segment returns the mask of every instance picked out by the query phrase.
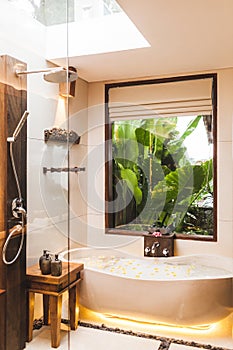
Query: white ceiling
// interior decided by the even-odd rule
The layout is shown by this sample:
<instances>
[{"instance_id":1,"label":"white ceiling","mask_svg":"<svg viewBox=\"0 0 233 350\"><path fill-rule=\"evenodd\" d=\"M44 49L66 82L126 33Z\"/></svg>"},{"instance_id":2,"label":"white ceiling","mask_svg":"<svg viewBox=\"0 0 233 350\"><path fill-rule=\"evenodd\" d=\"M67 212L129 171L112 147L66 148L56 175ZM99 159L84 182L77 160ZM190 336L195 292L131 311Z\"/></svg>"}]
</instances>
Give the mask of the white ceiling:
<instances>
[{"instance_id":1,"label":"white ceiling","mask_svg":"<svg viewBox=\"0 0 233 350\"><path fill-rule=\"evenodd\" d=\"M163 75L173 75L224 68L233 67L233 0L116 0L152 47L146 48L69 58L69 64L78 68L79 76L88 81L122 80ZM53 62L62 65L62 59Z\"/></svg>"}]
</instances>

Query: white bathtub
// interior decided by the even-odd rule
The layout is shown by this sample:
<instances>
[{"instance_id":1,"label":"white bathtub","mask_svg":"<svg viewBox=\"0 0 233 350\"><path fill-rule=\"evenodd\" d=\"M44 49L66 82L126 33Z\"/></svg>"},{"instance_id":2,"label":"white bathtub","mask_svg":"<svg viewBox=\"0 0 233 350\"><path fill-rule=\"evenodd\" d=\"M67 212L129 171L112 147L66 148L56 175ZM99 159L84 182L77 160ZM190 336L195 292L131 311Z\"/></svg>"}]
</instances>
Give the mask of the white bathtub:
<instances>
[{"instance_id":1,"label":"white bathtub","mask_svg":"<svg viewBox=\"0 0 233 350\"><path fill-rule=\"evenodd\" d=\"M62 259L84 263L84 273L80 291L80 304L92 311L145 322L162 323L171 325L188 326L207 325L217 322L231 314L233 307L232 293L233 289L233 259L216 256L193 255L189 256L162 258L139 258L125 254L116 250L83 248L79 248L61 253ZM124 257L125 267L121 258ZM108 257L113 257L110 261ZM86 266L95 264L95 266Z\"/></svg>"}]
</instances>

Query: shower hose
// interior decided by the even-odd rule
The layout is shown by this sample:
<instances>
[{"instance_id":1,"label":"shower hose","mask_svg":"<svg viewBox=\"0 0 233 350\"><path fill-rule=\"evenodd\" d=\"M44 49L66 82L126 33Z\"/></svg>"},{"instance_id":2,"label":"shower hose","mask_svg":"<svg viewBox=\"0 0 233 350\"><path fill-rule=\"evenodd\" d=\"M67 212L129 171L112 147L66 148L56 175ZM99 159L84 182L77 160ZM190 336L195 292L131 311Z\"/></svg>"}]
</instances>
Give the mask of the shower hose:
<instances>
[{"instance_id":1,"label":"shower hose","mask_svg":"<svg viewBox=\"0 0 233 350\"><path fill-rule=\"evenodd\" d=\"M4 244L2 251L2 256L3 262L7 265L13 264L18 258L21 252L23 245L24 241L24 237L25 221L26 212L20 212L22 219L21 224L16 225L12 231L9 234ZM10 261L6 259L6 253L10 240L15 233L20 232L21 230L21 238L19 247L17 252L14 258ZM11 141L10 146L10 156L15 179L18 192L18 197L19 195L20 202L22 202L22 198L20 186L16 169L15 164L13 153L13 145Z\"/></svg>"}]
</instances>

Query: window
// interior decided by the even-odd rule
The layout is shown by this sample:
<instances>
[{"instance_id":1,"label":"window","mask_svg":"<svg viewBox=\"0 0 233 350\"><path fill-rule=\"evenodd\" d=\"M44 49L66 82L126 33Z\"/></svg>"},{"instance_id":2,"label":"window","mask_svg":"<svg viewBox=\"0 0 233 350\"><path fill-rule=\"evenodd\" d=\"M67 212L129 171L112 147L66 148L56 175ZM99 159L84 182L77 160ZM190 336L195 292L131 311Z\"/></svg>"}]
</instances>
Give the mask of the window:
<instances>
[{"instance_id":1,"label":"window","mask_svg":"<svg viewBox=\"0 0 233 350\"><path fill-rule=\"evenodd\" d=\"M177 237L193 239L216 240L216 205L217 201L216 178L216 74L185 76L165 79L118 83L106 85L106 215L106 231L112 233L142 235L155 230L167 233L175 232Z\"/></svg>"}]
</instances>

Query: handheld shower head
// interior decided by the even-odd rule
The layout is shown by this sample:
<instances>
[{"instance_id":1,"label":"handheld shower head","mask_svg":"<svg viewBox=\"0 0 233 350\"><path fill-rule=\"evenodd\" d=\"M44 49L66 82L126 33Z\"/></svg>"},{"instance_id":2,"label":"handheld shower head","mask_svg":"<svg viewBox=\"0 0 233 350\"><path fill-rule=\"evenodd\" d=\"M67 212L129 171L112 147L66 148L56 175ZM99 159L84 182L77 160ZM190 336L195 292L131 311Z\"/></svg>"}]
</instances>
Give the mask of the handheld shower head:
<instances>
[{"instance_id":1,"label":"handheld shower head","mask_svg":"<svg viewBox=\"0 0 233 350\"><path fill-rule=\"evenodd\" d=\"M17 137L21 130L29 114L29 112L27 111L25 111L20 120L18 124L15 129L12 137L8 137L7 140L7 142L11 142L11 143L16 141Z\"/></svg>"}]
</instances>

